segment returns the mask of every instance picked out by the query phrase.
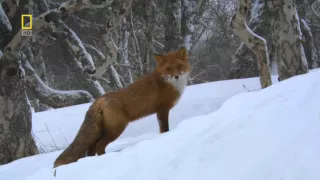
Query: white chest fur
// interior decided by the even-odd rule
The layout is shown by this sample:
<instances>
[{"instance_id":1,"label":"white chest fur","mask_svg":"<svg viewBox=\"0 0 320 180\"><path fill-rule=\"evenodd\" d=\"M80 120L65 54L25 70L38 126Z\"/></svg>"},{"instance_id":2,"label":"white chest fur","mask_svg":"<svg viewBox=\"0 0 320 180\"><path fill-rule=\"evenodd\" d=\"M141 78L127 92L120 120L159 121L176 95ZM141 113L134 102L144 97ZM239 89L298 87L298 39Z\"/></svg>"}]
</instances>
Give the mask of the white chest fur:
<instances>
[{"instance_id":1,"label":"white chest fur","mask_svg":"<svg viewBox=\"0 0 320 180\"><path fill-rule=\"evenodd\" d=\"M177 79L174 77L168 77L166 80L168 83L175 87L175 88L180 94L181 96L184 91L186 86L187 86L189 75L189 73L184 73L180 75L178 79Z\"/></svg>"}]
</instances>

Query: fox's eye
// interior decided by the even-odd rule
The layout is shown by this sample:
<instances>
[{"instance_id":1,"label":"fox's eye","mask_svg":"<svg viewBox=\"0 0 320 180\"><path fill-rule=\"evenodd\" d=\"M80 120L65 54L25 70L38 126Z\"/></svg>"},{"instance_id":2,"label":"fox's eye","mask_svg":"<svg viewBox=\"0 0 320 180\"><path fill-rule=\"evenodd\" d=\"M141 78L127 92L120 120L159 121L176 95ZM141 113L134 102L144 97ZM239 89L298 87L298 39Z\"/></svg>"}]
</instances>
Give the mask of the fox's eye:
<instances>
[{"instance_id":1,"label":"fox's eye","mask_svg":"<svg viewBox=\"0 0 320 180\"><path fill-rule=\"evenodd\" d=\"M167 71L171 71L172 69L172 67L167 67L166 69Z\"/></svg>"},{"instance_id":2,"label":"fox's eye","mask_svg":"<svg viewBox=\"0 0 320 180\"><path fill-rule=\"evenodd\" d=\"M177 65L177 69L180 70L182 69L182 65Z\"/></svg>"}]
</instances>

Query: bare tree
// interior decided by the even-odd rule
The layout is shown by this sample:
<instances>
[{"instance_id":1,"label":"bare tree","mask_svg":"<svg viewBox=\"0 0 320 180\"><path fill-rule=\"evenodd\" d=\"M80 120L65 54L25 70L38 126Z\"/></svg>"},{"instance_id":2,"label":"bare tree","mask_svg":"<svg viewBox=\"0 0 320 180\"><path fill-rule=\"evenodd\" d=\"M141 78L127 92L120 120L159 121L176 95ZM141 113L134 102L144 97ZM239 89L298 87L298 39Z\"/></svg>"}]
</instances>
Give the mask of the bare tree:
<instances>
[{"instance_id":1,"label":"bare tree","mask_svg":"<svg viewBox=\"0 0 320 180\"><path fill-rule=\"evenodd\" d=\"M305 55L308 63L308 67L309 69L313 69L319 67L319 60L314 42L312 33L310 28L307 23L304 19L300 19L300 23L301 31L303 35L303 39L302 42L304 49Z\"/></svg>"},{"instance_id":2,"label":"bare tree","mask_svg":"<svg viewBox=\"0 0 320 180\"><path fill-rule=\"evenodd\" d=\"M267 45L265 39L253 33L247 25L246 21L249 7L250 7L247 0L238 0L237 3L237 10L235 14L232 19L231 26L232 27L234 31L244 43L247 46L253 51L256 56L257 57L259 70L261 87L264 88L269 86L272 84L270 71L269 64L268 50Z\"/></svg>"},{"instance_id":3,"label":"bare tree","mask_svg":"<svg viewBox=\"0 0 320 180\"><path fill-rule=\"evenodd\" d=\"M306 73L308 72L308 67L305 55L303 46L301 42L302 40L302 35L301 30L299 24L299 19L296 8L295 1L293 0L280 0L282 1L274 0L270 0L268 4L270 9L273 9L274 17L272 23L272 36L276 51L277 66L279 78L279 80L284 80L293 76Z\"/></svg>"},{"instance_id":4,"label":"bare tree","mask_svg":"<svg viewBox=\"0 0 320 180\"><path fill-rule=\"evenodd\" d=\"M319 59L317 53L317 49L316 49L311 29L307 23L308 17L307 17L309 6L312 10L312 5L316 1L312 0L296 0L295 2L297 7L298 15L300 19L299 22L302 34L302 44L304 48L305 55L308 63L308 68L311 69L317 68L320 64L319 63Z\"/></svg>"},{"instance_id":5,"label":"bare tree","mask_svg":"<svg viewBox=\"0 0 320 180\"><path fill-rule=\"evenodd\" d=\"M30 105L25 93L25 77L24 72L19 63L19 61L11 61L18 58L14 55L6 56L0 52L0 121L0 164L7 163L19 158L32 155L38 152L31 134L31 124L30 120L31 116ZM3 33L7 33L12 31L12 27L8 19L1 6L0 7L0 24L1 30L0 35ZM16 133L12 133L12 129L16 129Z\"/></svg>"},{"instance_id":6,"label":"bare tree","mask_svg":"<svg viewBox=\"0 0 320 180\"><path fill-rule=\"evenodd\" d=\"M181 36L181 19L182 15L181 6L181 0L169 0L167 1L166 14L165 33L165 38L164 51L167 52L172 51L178 49L181 45L182 41Z\"/></svg>"},{"instance_id":7,"label":"bare tree","mask_svg":"<svg viewBox=\"0 0 320 180\"><path fill-rule=\"evenodd\" d=\"M188 51L189 51L192 45L192 38L194 34L194 27L196 11L196 0L183 0L182 3L182 8L181 31L181 35L184 41L184 45Z\"/></svg>"},{"instance_id":8,"label":"bare tree","mask_svg":"<svg viewBox=\"0 0 320 180\"><path fill-rule=\"evenodd\" d=\"M58 105L57 107L62 106L69 103L69 99L63 91L55 91L48 88L36 74L29 62L30 57L20 52L20 49L24 47L32 37L21 36L21 29L5 47L3 54L0 60L0 105L0 146L3 147L0 151L0 163L3 164L19 158L35 154L38 152L31 133L31 116L30 105L26 93L25 70L28 78L28 85L38 93L38 97L49 104L53 102L53 106ZM100 9L110 5L113 0L101 1L96 4L94 4L87 0L71 0L61 4L56 8L43 13L33 20L33 36L35 36L41 31L45 29L50 29L55 36L60 38L64 37L64 43L74 54L73 60L75 67L81 69L80 71L87 74L87 78L92 74L96 75L96 71L91 56L86 51L85 47L76 35L62 20L69 14L86 9ZM131 6L132 0L122 0L121 5L120 12L105 25L100 28L101 33L109 52L106 56L106 60L108 65L114 62L117 53L117 49L112 40L110 32L119 25ZM72 95L78 94L90 101L92 101L90 94L84 91L75 91ZM96 80L92 79L92 83L98 88L101 93L105 90L99 88ZM52 93L52 96L48 97L42 94L43 90L47 93ZM56 96L62 93L62 98L57 102ZM61 101L65 103L61 105Z\"/></svg>"},{"instance_id":9,"label":"bare tree","mask_svg":"<svg viewBox=\"0 0 320 180\"><path fill-rule=\"evenodd\" d=\"M249 25L253 31L266 38L269 50L269 60L276 63L276 69L272 70L279 73L279 81L295 75L307 72L305 68L305 59L308 63L308 67L311 69L319 66L319 60L316 47L313 38L312 32L306 20L307 18L306 14L310 9L310 5L315 2L313 0L281 1L274 1L254 0L251 11L251 17L249 21ZM232 68L230 72L230 78L236 78L251 77L257 75L256 68L255 59L246 48L245 46L241 45L240 46L234 57ZM279 46L288 46L291 42L290 48L286 48L286 51ZM297 11L295 3L296 2L298 6L298 16L294 15ZM302 45L303 49L300 49L300 45ZM293 47L295 43L297 47Z\"/></svg>"},{"instance_id":10,"label":"bare tree","mask_svg":"<svg viewBox=\"0 0 320 180\"><path fill-rule=\"evenodd\" d=\"M145 9L144 14L143 16L146 24L144 35L145 35L145 54L143 62L144 66L144 73L150 72L151 70L151 62L149 62L153 59L153 55L155 51L153 43L154 39L153 35L156 22L156 5L153 0L144 0L143 4Z\"/></svg>"},{"instance_id":11,"label":"bare tree","mask_svg":"<svg viewBox=\"0 0 320 180\"><path fill-rule=\"evenodd\" d=\"M271 63L275 62L274 53L274 46L272 42L271 31L271 22L273 15L267 5L265 0L253 0L251 5L248 10L248 17L250 14L250 18L247 19L248 25L253 32L266 39L268 47L268 52L270 64ZM259 75L259 70L257 66L257 62L255 54L242 42L234 55L232 61L232 66L229 73L229 78L244 78L251 77Z\"/></svg>"},{"instance_id":12,"label":"bare tree","mask_svg":"<svg viewBox=\"0 0 320 180\"><path fill-rule=\"evenodd\" d=\"M29 58L23 54L22 61L22 66L25 71L27 83L27 86L31 89L32 89L37 99L38 99L43 103L51 107L56 108L64 107L74 105L90 102L93 102L93 98L91 94L90 94L86 91L79 90L69 91L61 91L52 89L49 87L42 81L28 61L28 59L31 59L29 55Z\"/></svg>"}]
</instances>

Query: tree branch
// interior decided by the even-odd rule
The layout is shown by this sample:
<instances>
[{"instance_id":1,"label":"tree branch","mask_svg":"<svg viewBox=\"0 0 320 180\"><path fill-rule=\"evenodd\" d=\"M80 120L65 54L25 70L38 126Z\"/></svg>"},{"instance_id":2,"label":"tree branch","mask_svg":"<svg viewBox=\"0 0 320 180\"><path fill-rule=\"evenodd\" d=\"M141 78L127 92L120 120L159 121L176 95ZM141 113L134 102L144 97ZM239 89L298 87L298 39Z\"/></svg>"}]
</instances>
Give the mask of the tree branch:
<instances>
[{"instance_id":1,"label":"tree branch","mask_svg":"<svg viewBox=\"0 0 320 180\"><path fill-rule=\"evenodd\" d=\"M69 48L76 58L80 61L84 72L86 72L89 74L94 74L96 70L93 60L91 56L86 50L82 42L75 32L66 25L62 20L58 20L56 24L59 26L63 32L67 32L64 34L65 40L66 42L69 47Z\"/></svg>"},{"instance_id":2,"label":"tree branch","mask_svg":"<svg viewBox=\"0 0 320 180\"><path fill-rule=\"evenodd\" d=\"M7 16L2 7L1 2L0 4L0 35L6 33L8 33L12 31L12 27L10 22Z\"/></svg>"},{"instance_id":3,"label":"tree branch","mask_svg":"<svg viewBox=\"0 0 320 180\"><path fill-rule=\"evenodd\" d=\"M300 26L303 37L304 38L302 42L304 49L305 55L308 63L308 67L309 69L313 69L319 67L319 60L317 55L317 51L315 46L312 33L310 28L304 19L300 19Z\"/></svg>"},{"instance_id":4,"label":"tree branch","mask_svg":"<svg viewBox=\"0 0 320 180\"><path fill-rule=\"evenodd\" d=\"M133 22L132 9L130 9L129 19L129 23L131 31L132 39L133 40L134 58L137 63L137 67L135 71L138 72L139 75L144 75L142 74L147 71L144 70L144 65L141 58L140 53L139 43L135 33L134 25Z\"/></svg>"},{"instance_id":5,"label":"tree branch","mask_svg":"<svg viewBox=\"0 0 320 180\"><path fill-rule=\"evenodd\" d=\"M104 60L105 59L105 55L99 50L95 47L91 45L87 44L83 44L84 46L85 47L94 51L100 56L100 58Z\"/></svg>"},{"instance_id":6,"label":"tree branch","mask_svg":"<svg viewBox=\"0 0 320 180\"><path fill-rule=\"evenodd\" d=\"M126 15L130 8L133 0L123 0L119 13L117 15L107 22L107 24L101 29L102 37L106 46L108 49L107 55L105 60L103 64L98 68L95 74L96 77L102 77L102 75L106 72L109 65L116 61L117 57L118 48L117 47L113 41L111 35L111 31L121 24L122 21Z\"/></svg>"},{"instance_id":7,"label":"tree branch","mask_svg":"<svg viewBox=\"0 0 320 180\"><path fill-rule=\"evenodd\" d=\"M59 108L74 105L86 103L91 102L94 100L92 96L86 91L79 90L65 91L55 90L47 86L40 78L36 73L32 66L30 64L25 55L23 53L22 60L22 65L25 71L26 75L27 82L27 86L32 89L34 94L36 98L40 100L40 102L54 108Z\"/></svg>"},{"instance_id":8,"label":"tree branch","mask_svg":"<svg viewBox=\"0 0 320 180\"><path fill-rule=\"evenodd\" d=\"M33 28L32 30L33 36L35 35L45 28L48 28L50 22L55 21L61 18L61 17L64 18L69 14L85 9L94 9L103 8L109 6L113 1L114 0L110 0L100 1L100 4L93 4L88 0L71 0L61 4L60 6L54 9L44 13L38 16L37 18L33 19ZM18 54L18 51L33 37L27 36L22 36L22 30L20 30L6 47L4 51L5 56L10 53L14 53ZM29 24L28 22L27 25Z\"/></svg>"}]
</instances>

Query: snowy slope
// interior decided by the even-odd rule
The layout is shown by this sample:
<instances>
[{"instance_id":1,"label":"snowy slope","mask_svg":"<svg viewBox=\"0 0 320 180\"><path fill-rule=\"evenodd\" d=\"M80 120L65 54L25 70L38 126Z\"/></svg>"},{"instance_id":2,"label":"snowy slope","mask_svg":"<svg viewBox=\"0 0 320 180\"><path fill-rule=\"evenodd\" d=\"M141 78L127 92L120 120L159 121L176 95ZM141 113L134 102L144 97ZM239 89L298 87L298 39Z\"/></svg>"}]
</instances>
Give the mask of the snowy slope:
<instances>
[{"instance_id":1,"label":"snowy slope","mask_svg":"<svg viewBox=\"0 0 320 180\"><path fill-rule=\"evenodd\" d=\"M221 108L211 113L201 115L194 117L189 116L168 133L151 137L132 146L126 148L119 152L110 152L105 155L85 158L66 166L58 167L57 177L53 178L51 169L53 161L60 152L48 153L19 160L0 167L0 180L49 180L53 179L60 180L106 180L193 180L197 179L208 180L320 180L320 109L320 70L305 75L295 77L260 91L241 93L230 98L222 104ZM194 99L184 96L181 107L197 99L208 106L211 97L200 94L212 94L212 86L219 87L212 83L188 88L190 95L194 93ZM219 93L224 94L231 89L221 89ZM196 109L193 113L198 113Z\"/></svg>"},{"instance_id":2,"label":"snowy slope","mask_svg":"<svg viewBox=\"0 0 320 180\"><path fill-rule=\"evenodd\" d=\"M260 84L258 78L249 78L248 79L221 81L196 85L188 86L179 103L170 113L170 129L174 128L182 121L191 117L207 114L219 108L225 100L233 96L242 92L255 91L260 89ZM64 149L74 138L84 118L84 116L90 104L85 104L38 113L33 114L33 131L38 145L44 153L58 149ZM113 151L121 148L137 141L153 137L159 133L157 120L155 115L153 115L142 119L131 124L128 127L119 139L124 140L114 146L114 142L108 150Z\"/></svg>"}]
</instances>

